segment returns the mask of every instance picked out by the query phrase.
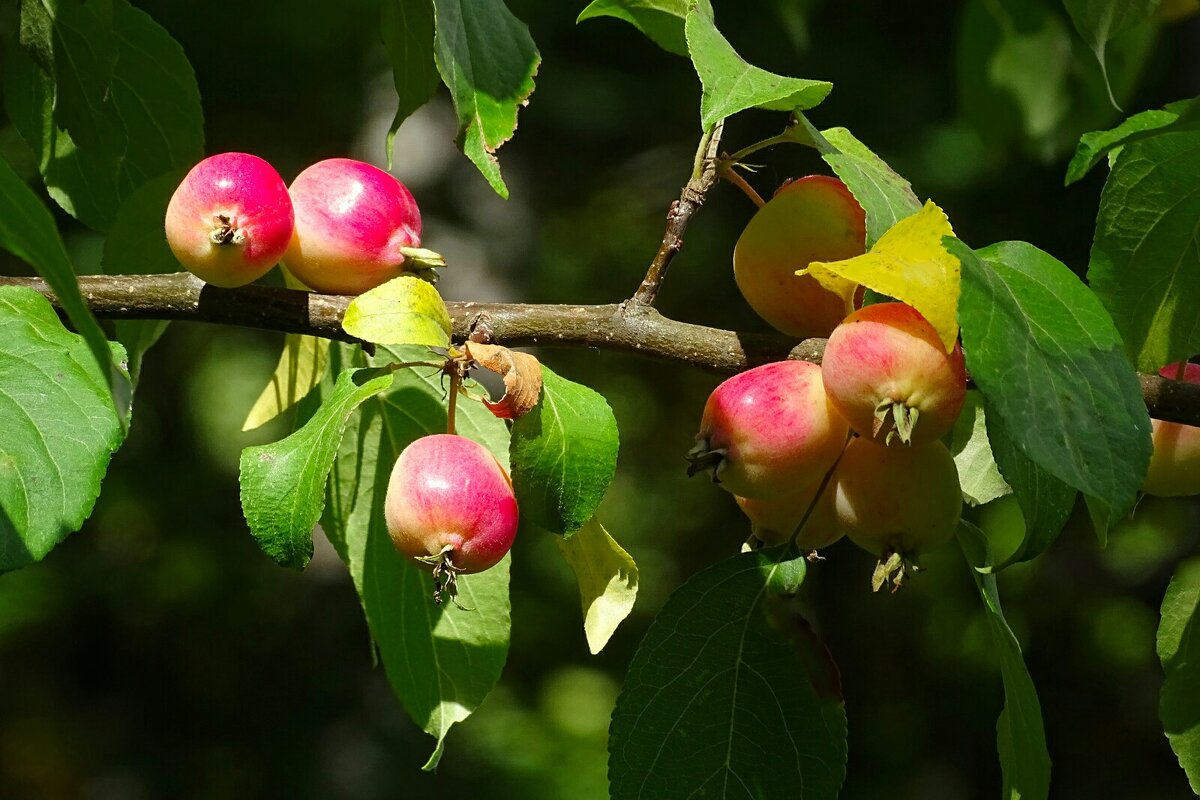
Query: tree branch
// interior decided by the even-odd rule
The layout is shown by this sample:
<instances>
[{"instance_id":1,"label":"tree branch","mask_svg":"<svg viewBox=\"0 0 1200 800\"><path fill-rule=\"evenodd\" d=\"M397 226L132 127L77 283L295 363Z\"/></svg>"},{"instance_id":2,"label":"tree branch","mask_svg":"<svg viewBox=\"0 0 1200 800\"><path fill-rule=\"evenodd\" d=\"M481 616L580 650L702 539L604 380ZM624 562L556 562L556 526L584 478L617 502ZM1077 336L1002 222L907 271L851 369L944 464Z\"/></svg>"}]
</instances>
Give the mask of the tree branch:
<instances>
[{"instance_id":1,"label":"tree branch","mask_svg":"<svg viewBox=\"0 0 1200 800\"><path fill-rule=\"evenodd\" d=\"M735 332L681 322L664 317L654 309L629 303L585 306L558 305L486 304L467 302L448 302L455 340L473 339L511 346L586 347L626 352L723 374L731 374L759 364L791 358L819 362L826 340L811 339L800 342L778 335ZM119 276L81 276L79 282L82 294L96 317L110 319L187 320L304 334L344 341L357 341L342 330L340 323L351 298L255 285L225 290L207 285L189 273L168 274ZM1200 426L1200 385L1180 383L1154 375L1139 375L1146 405L1154 418ZM0 286L22 286L34 289L58 305L53 293L42 279L0 276Z\"/></svg>"}]
</instances>

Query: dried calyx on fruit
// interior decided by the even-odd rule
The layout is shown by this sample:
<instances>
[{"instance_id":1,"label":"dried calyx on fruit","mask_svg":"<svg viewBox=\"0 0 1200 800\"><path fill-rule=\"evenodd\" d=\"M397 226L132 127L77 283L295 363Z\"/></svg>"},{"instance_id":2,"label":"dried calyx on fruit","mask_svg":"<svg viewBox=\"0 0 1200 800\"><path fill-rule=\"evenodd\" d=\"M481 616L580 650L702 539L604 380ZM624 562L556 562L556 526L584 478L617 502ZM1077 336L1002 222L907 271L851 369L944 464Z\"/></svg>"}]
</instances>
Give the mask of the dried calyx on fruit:
<instances>
[{"instance_id":1,"label":"dried calyx on fruit","mask_svg":"<svg viewBox=\"0 0 1200 800\"><path fill-rule=\"evenodd\" d=\"M834 474L834 504L839 526L850 540L880 558L871 584L876 591L888 582L898 589L907 573L917 570L919 556L944 544L954 535L961 514L962 500L956 463L941 440L908 446L902 444L884 445L858 436L847 446Z\"/></svg>"},{"instance_id":2,"label":"dried calyx on fruit","mask_svg":"<svg viewBox=\"0 0 1200 800\"><path fill-rule=\"evenodd\" d=\"M735 246L733 260L735 282L750 306L768 323L785 334L802 338L827 336L850 311L847 300L853 294L853 283L845 282L845 296L830 291L810 275L796 276L796 271L807 267L812 261L839 261L865 253L865 213L840 179L815 174L786 183L750 220Z\"/></svg>"},{"instance_id":3,"label":"dried calyx on fruit","mask_svg":"<svg viewBox=\"0 0 1200 800\"><path fill-rule=\"evenodd\" d=\"M497 564L510 550L518 528L518 508L509 474L484 445L454 434L435 434L416 439L403 450L392 469L384 504L386 526L395 548L418 566L432 571L435 584L434 601L440 603L445 595L453 601L457 590L456 575L481 572Z\"/></svg>"},{"instance_id":4,"label":"dried calyx on fruit","mask_svg":"<svg viewBox=\"0 0 1200 800\"><path fill-rule=\"evenodd\" d=\"M706 402L694 448L687 454L689 475L709 469L713 480L734 494L751 499L793 494L820 481L840 455L848 434L847 424L829 404L821 379L820 368L808 362L791 360L763 365L731 377L716 388Z\"/></svg>"},{"instance_id":5,"label":"dried calyx on fruit","mask_svg":"<svg viewBox=\"0 0 1200 800\"><path fill-rule=\"evenodd\" d=\"M294 222L293 206L285 184L274 168L263 159L250 154L231 152L208 157L191 169L171 197L165 216L165 234L171 250L180 263L205 282L224 288L232 288L250 283L267 272L280 260L293 234Z\"/></svg>"},{"instance_id":6,"label":"dried calyx on fruit","mask_svg":"<svg viewBox=\"0 0 1200 800\"><path fill-rule=\"evenodd\" d=\"M405 185L389 173L364 162L334 157L309 166L296 177L289 189L295 209L296 228L282 260L294 277L316 291L333 294L360 294L400 275L402 271L423 272L445 264L439 254L421 248L421 218L417 203Z\"/></svg>"},{"instance_id":7,"label":"dried calyx on fruit","mask_svg":"<svg viewBox=\"0 0 1200 800\"><path fill-rule=\"evenodd\" d=\"M961 347L957 342L949 354L931 324L915 309L901 302L868 305L848 317L830 336L822 361L822 377L831 402L859 435L885 443L897 438L906 445L936 441L951 429L963 406L966 388L966 375Z\"/></svg>"}]
</instances>

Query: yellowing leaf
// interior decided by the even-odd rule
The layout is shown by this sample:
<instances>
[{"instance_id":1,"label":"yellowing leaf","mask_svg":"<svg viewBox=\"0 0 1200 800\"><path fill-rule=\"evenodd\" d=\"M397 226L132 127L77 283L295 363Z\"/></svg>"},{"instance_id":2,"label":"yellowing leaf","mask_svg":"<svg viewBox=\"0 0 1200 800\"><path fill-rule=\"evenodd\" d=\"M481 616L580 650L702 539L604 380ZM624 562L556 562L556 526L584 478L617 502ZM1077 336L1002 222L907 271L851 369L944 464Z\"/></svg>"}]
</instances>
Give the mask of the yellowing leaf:
<instances>
[{"instance_id":1,"label":"yellowing leaf","mask_svg":"<svg viewBox=\"0 0 1200 800\"><path fill-rule=\"evenodd\" d=\"M635 601L638 584L638 569L632 557L612 538L594 517L569 537L554 536L565 559L575 574L579 585L584 614L584 628L590 651L593 655L601 651L618 626L629 614Z\"/></svg>"},{"instance_id":2,"label":"yellowing leaf","mask_svg":"<svg viewBox=\"0 0 1200 800\"><path fill-rule=\"evenodd\" d=\"M321 382L328 364L329 340L298 334L288 334L275 372L250 411L243 425L242 431L249 431L259 427L295 405Z\"/></svg>"},{"instance_id":3,"label":"yellowing leaf","mask_svg":"<svg viewBox=\"0 0 1200 800\"><path fill-rule=\"evenodd\" d=\"M933 201L927 201L921 211L899 221L882 236L866 254L838 262L814 262L797 274L811 274L828 289L835 291L844 278L911 305L923 314L934 327L949 353L958 335L957 310L960 287L960 263L943 245L943 237L955 235L945 214Z\"/></svg>"},{"instance_id":4,"label":"yellowing leaf","mask_svg":"<svg viewBox=\"0 0 1200 800\"><path fill-rule=\"evenodd\" d=\"M448 347L451 328L450 316L442 299L432 284L411 275L402 275L355 298L349 305L343 320L343 329L351 335L363 340L380 344L407 344Z\"/></svg>"}]
</instances>

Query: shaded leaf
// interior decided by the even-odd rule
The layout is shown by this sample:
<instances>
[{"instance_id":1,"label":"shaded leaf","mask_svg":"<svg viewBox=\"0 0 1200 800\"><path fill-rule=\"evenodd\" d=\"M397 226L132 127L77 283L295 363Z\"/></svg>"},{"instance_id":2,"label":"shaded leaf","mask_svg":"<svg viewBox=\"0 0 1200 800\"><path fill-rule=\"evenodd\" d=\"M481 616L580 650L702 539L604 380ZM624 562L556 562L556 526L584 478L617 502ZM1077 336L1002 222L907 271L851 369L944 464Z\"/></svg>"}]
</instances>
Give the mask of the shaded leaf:
<instances>
[{"instance_id":1,"label":"shaded leaf","mask_svg":"<svg viewBox=\"0 0 1200 800\"><path fill-rule=\"evenodd\" d=\"M112 453L123 441L124 431L114 411L107 383L108 369L101 370L84 340L64 329L53 307L41 294L23 287L0 287L0 429L4 432L0 440L0 571L12 570L41 559L56 545L79 528L90 514ZM119 345L113 345L110 358L124 358Z\"/></svg>"},{"instance_id":2,"label":"shaded leaf","mask_svg":"<svg viewBox=\"0 0 1200 800\"><path fill-rule=\"evenodd\" d=\"M556 539L560 551L575 575L578 583L583 608L585 633L591 654L597 654L602 650L616 629L632 610L636 598L639 574L637 566L633 559L611 536L594 517L570 537Z\"/></svg>"},{"instance_id":3,"label":"shaded leaf","mask_svg":"<svg viewBox=\"0 0 1200 800\"><path fill-rule=\"evenodd\" d=\"M805 559L779 549L740 554L697 573L671 595L636 652L614 711L609 738L609 772L612 800L653 797L662 800L698 797L751 799L796 798L802 785L805 800L835 798L845 777L846 721L836 669L824 647L790 603L805 574Z\"/></svg>"},{"instance_id":4,"label":"shaded leaf","mask_svg":"<svg viewBox=\"0 0 1200 800\"><path fill-rule=\"evenodd\" d=\"M814 107L823 101L833 87L829 82L780 76L749 64L733 48L718 30L709 12L701 7L688 12L685 25L688 50L703 87L701 103L701 124L705 130L723 119L746 109L755 108L782 111L800 111Z\"/></svg>"},{"instance_id":5,"label":"shaded leaf","mask_svg":"<svg viewBox=\"0 0 1200 800\"><path fill-rule=\"evenodd\" d=\"M1096 57L1107 82L1106 48L1108 43L1119 34L1148 19L1161 0L1062 0L1075 27Z\"/></svg>"},{"instance_id":6,"label":"shaded leaf","mask_svg":"<svg viewBox=\"0 0 1200 800\"><path fill-rule=\"evenodd\" d=\"M417 437L446 431L446 407L439 376L417 369L397 370L392 388L363 404L343 442L332 470L323 527L347 565L360 598L389 681L411 719L438 740L426 769L437 765L450 726L468 717L496 684L506 659L509 640L509 557L483 573L459 576L459 602L475 611L463 611L450 604L434 605L432 577L400 556L390 542L383 516L383 499L391 469L403 448ZM508 434L504 423L479 404L463 403L456 411L457 432L487 446L503 465L508 465ZM381 350L375 364L406 361L416 353ZM345 347L330 355L335 364Z\"/></svg>"},{"instance_id":7,"label":"shaded leaf","mask_svg":"<svg viewBox=\"0 0 1200 800\"><path fill-rule=\"evenodd\" d=\"M106 378L119 419L123 420L128 412L131 390L128 376L114 362L110 345L80 293L74 269L50 212L4 160L0 158L0 246L32 266L51 288L71 323L83 337Z\"/></svg>"},{"instance_id":8,"label":"shaded leaf","mask_svg":"<svg viewBox=\"0 0 1200 800\"><path fill-rule=\"evenodd\" d=\"M282 566L299 569L306 566L313 553L312 533L324 509L326 480L340 446L344 429L353 413L363 402L387 388L392 382L392 373L373 370L348 370L339 375L333 390L303 427L281 440L267 445L246 447L240 458L241 504L251 532L265 553Z\"/></svg>"},{"instance_id":9,"label":"shaded leaf","mask_svg":"<svg viewBox=\"0 0 1200 800\"><path fill-rule=\"evenodd\" d=\"M1095 295L1064 265L1026 242L1005 242L974 252L957 240L946 240L951 252L963 262L963 287L960 314L967 367L985 399L990 427L995 415L1022 454L1052 476L1104 504L1107 519L1115 522L1131 508L1150 457L1150 424L1137 376L1122 353L1120 337Z\"/></svg>"},{"instance_id":10,"label":"shaded leaf","mask_svg":"<svg viewBox=\"0 0 1200 800\"><path fill-rule=\"evenodd\" d=\"M1005 693L1005 704L997 722L997 741L1004 781L1001 797L1010 800L1042 800L1048 796L1051 767L1037 692L1024 661L1020 645L1003 615L995 577L991 572L992 559L984 532L962 520L958 532L958 540L969 565L984 605L988 627L991 632Z\"/></svg>"},{"instance_id":11,"label":"shaded leaf","mask_svg":"<svg viewBox=\"0 0 1200 800\"><path fill-rule=\"evenodd\" d=\"M394 84L398 95L398 107L386 139L387 164L390 171L394 154L394 138L399 127L409 115L433 97L439 81L434 54L434 26L433 5L430 0L381 0L381 33L392 67Z\"/></svg>"},{"instance_id":12,"label":"shaded leaf","mask_svg":"<svg viewBox=\"0 0 1200 800\"><path fill-rule=\"evenodd\" d=\"M960 290L960 264L946 249L942 240L954 234L944 212L930 200L920 212L899 221L876 242L866 254L835 262L814 262L797 274L810 273L832 292L845 283L837 278L867 287L906 303L920 311L937 332L947 352L952 350L958 335L957 309Z\"/></svg>"},{"instance_id":13,"label":"shaded leaf","mask_svg":"<svg viewBox=\"0 0 1200 800\"><path fill-rule=\"evenodd\" d=\"M603 17L613 17L627 22L635 27L658 45L669 52L686 57L688 53L684 30L684 22L692 2L688 0L593 0L578 16L576 22Z\"/></svg>"},{"instance_id":14,"label":"shaded leaf","mask_svg":"<svg viewBox=\"0 0 1200 800\"><path fill-rule=\"evenodd\" d=\"M1161 134L1124 145L1102 192L1087 278L1121 333L1127 354L1140 371L1154 373L1164 364L1189 358L1200 351L1200 317L1193 312L1200 302L1200 239L1195 232L1200 211L1200 129Z\"/></svg>"},{"instance_id":15,"label":"shaded leaf","mask_svg":"<svg viewBox=\"0 0 1200 800\"><path fill-rule=\"evenodd\" d=\"M1164 133L1195 129L1200 127L1200 98L1170 104L1162 109L1145 111L1131 116L1113 129L1086 133L1081 136L1075 153L1068 167L1064 184L1069 185L1081 179L1107 154L1112 159L1113 151L1133 142Z\"/></svg>"},{"instance_id":16,"label":"shaded leaf","mask_svg":"<svg viewBox=\"0 0 1200 800\"><path fill-rule=\"evenodd\" d=\"M1160 695L1160 715L1168 740L1187 776L1192 790L1200 795L1200 635L1196 635L1200 627L1200 560L1191 559L1179 565L1168 587L1161 608L1161 619L1157 637L1157 652L1166 675Z\"/></svg>"},{"instance_id":17,"label":"shaded leaf","mask_svg":"<svg viewBox=\"0 0 1200 800\"><path fill-rule=\"evenodd\" d=\"M502 178L495 152L516 130L518 109L526 103L534 88L533 78L540 62L540 56L526 26L510 13L502 0L434 0L436 33L435 46L437 69L450 92L459 120L458 144L463 153L472 161L499 196L507 198L508 190Z\"/></svg>"},{"instance_id":18,"label":"shaded leaf","mask_svg":"<svg viewBox=\"0 0 1200 800\"><path fill-rule=\"evenodd\" d=\"M434 287L426 281L411 275L402 275L356 297L349 305L344 316L342 326L347 333L362 340L382 344L409 344L433 347L446 347L449 343L451 321L444 302Z\"/></svg>"},{"instance_id":19,"label":"shaded leaf","mask_svg":"<svg viewBox=\"0 0 1200 800\"><path fill-rule=\"evenodd\" d=\"M619 440L616 420L606 400L590 388L564 379L542 364L543 386L542 397L536 407L513 423L510 452L513 485L522 515L539 526L555 533L570 534L592 518L615 473Z\"/></svg>"}]
</instances>

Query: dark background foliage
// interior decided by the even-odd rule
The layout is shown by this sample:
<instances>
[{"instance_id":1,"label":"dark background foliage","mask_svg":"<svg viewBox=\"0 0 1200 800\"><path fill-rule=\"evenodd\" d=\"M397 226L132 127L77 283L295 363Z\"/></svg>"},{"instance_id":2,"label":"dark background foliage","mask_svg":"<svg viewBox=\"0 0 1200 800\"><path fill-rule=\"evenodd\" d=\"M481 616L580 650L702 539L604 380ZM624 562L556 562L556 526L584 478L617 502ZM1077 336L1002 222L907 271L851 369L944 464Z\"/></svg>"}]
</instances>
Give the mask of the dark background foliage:
<instances>
[{"instance_id":1,"label":"dark background foliage","mask_svg":"<svg viewBox=\"0 0 1200 800\"><path fill-rule=\"evenodd\" d=\"M281 336L176 324L147 358L130 440L115 457L90 523L41 563L0 579L0 796L21 798L434 797L598 798L606 796L605 731L624 668L654 613L686 575L737 549L746 529L729 495L684 474L682 457L715 376L602 351L542 351L552 368L603 393L613 405L623 434L619 474L599 515L643 570L638 606L601 656L587 656L575 586L547 536L530 530L518 538L513 567L513 645L501 684L473 718L452 732L438 773L419 773L432 744L404 715L377 666L350 580L324 539L306 573L285 572L262 555L246 531L238 503L237 454L243 446L283 435L284 421L252 434L239 433L242 419L271 370ZM518 1L510 6L529 25L544 57L536 91L501 159L513 198L501 202L452 144L454 117L443 95L405 124L397 141L396 168L422 202L428 246L448 254L443 290L448 299L610 303L632 294L661 237L665 211L688 175L698 132L699 87L691 67L612 19L574 25L581 3ZM983 2L929 4L717 1L718 23L737 49L767 70L833 81L833 95L811 116L821 126L844 125L946 209L959 235L975 247L1006 238L1028 240L1083 271L1104 171L1066 190L1061 184L1071 144L1080 132L1113 123L1120 115L1097 90L1097 67L1077 41L1051 124L1034 124L1014 95L996 90L984 68L999 28ZM1195 548L1200 515L1194 502L1148 500L1101 552L1082 514L1043 559L1003 574L1000 588L1041 695L1058 798L1190 797L1156 717L1160 672L1152 650L1158 607L1174 558ZM809 613L841 665L850 727L848 798L993 797L999 787L994 728L1002 697L973 587L953 548L928 560L928 571L894 597L869 593L870 558L842 542L812 571L804 592ZM182 43L196 70L205 106L208 151L243 150L267 157L288 180L309 162L340 154L381 162L394 100L372 2L180 3L138 2ZM754 208L724 184L696 216L661 296L660 309L678 319L746 330L764 329L733 289L731 247ZM1200 20L1195 17L1117 46L1112 68L1120 102L1128 113L1200 93ZM765 194L786 178L823 169L813 153L796 148L763 152L752 182ZM1072 30L1060 6L1008 2L1016 30ZM778 130L780 115L751 111L730 122L724 137L731 150ZM98 238L59 215L80 267L98 269ZM4 127L0 147L19 156L21 144ZM982 521L1000 533L1002 510ZM1037 69L1025 88L1047 89Z\"/></svg>"}]
</instances>

